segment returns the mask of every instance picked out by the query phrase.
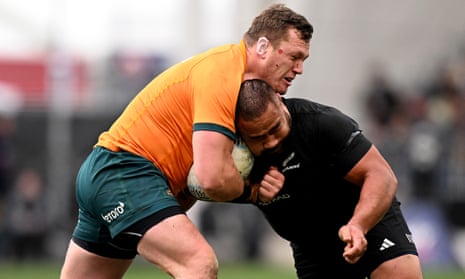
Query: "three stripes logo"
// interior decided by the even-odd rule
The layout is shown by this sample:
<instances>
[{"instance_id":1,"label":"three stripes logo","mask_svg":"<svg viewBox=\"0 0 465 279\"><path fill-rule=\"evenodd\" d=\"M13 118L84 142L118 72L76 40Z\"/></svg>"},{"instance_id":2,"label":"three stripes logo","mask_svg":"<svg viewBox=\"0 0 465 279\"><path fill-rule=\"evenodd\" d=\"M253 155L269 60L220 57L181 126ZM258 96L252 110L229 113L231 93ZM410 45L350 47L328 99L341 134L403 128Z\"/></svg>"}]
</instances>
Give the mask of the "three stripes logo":
<instances>
[{"instance_id":1,"label":"three stripes logo","mask_svg":"<svg viewBox=\"0 0 465 279\"><path fill-rule=\"evenodd\" d=\"M383 251L388 248L395 246L395 243L386 238L383 241L383 242L380 248L378 249L381 251Z\"/></svg>"}]
</instances>

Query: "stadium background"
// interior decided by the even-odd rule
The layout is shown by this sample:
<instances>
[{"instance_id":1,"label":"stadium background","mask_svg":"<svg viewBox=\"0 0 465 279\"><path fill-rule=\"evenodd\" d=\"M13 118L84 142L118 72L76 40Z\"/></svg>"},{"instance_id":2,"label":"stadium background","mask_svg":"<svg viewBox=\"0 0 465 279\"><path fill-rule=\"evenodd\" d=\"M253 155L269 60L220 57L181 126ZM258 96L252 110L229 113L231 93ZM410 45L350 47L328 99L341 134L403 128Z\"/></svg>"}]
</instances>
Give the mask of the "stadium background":
<instances>
[{"instance_id":1,"label":"stadium background","mask_svg":"<svg viewBox=\"0 0 465 279\"><path fill-rule=\"evenodd\" d=\"M73 193L74 175L99 133L107 127L144 83L168 66L212 46L238 41L258 12L274 1L214 0L126 1L55 0L15 1L0 0L0 136L0 260L13 263L23 260L47 260L60 263L75 220ZM301 1L282 1L309 18L315 29L310 58L306 63L304 75L298 78L287 94L292 97L304 97L336 106L354 117L372 138L392 165L401 182L399 194L415 235L425 269L463 269L465 265L465 154L465 115L464 111L465 81L465 2L458 0L436 0L380 1L357 0ZM256 211L250 207L199 203L190 214L214 246L222 262L261 261L288 266L291 261L288 246L272 233ZM40 220L37 233L46 232L42 255L28 255L41 247L14 247L13 237L21 233L21 224L34 222L26 219L11 218L10 213L22 201L15 199L17 186L32 169L42 186L44 210L31 219Z\"/></svg>"}]
</instances>

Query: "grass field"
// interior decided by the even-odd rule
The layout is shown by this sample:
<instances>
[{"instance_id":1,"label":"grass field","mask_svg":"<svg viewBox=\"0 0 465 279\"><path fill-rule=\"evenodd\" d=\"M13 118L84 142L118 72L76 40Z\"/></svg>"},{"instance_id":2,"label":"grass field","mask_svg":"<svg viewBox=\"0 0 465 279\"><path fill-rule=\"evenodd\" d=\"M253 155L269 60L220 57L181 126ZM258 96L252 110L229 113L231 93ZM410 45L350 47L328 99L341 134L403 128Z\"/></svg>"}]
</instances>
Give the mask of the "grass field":
<instances>
[{"instance_id":1,"label":"grass field","mask_svg":"<svg viewBox=\"0 0 465 279\"><path fill-rule=\"evenodd\" d=\"M245 263L243 264L225 264L221 266L219 278L222 279L275 279L296 279L293 269L282 267L273 267L269 265L254 263ZM32 279L44 279L59 278L59 264L38 263L30 264L0 264L0 279ZM125 279L140 279L151 278L168 279L170 277L147 264L143 263L135 263L126 274ZM444 271L442 272L425 272L425 279L465 279L465 272L455 271Z\"/></svg>"}]
</instances>

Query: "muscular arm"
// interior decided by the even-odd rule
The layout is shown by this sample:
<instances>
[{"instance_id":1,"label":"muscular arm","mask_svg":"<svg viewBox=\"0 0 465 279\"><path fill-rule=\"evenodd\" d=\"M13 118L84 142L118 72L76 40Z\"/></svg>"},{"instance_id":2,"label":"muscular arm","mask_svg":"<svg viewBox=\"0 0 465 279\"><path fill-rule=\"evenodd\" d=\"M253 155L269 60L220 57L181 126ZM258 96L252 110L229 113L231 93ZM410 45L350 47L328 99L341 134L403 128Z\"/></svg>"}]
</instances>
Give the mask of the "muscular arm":
<instances>
[{"instance_id":1,"label":"muscular arm","mask_svg":"<svg viewBox=\"0 0 465 279\"><path fill-rule=\"evenodd\" d=\"M230 201L240 196L244 189L244 181L234 164L232 157L233 141L229 138L221 133L210 131L194 131L193 138L194 172L203 190L207 196L216 201Z\"/></svg>"},{"instance_id":2,"label":"muscular arm","mask_svg":"<svg viewBox=\"0 0 465 279\"><path fill-rule=\"evenodd\" d=\"M387 211L392 201L397 190L397 180L391 168L379 152L375 146L371 146L368 152L362 158L352 169L346 176L345 179L357 185L361 185L362 188L359 200L349 224L354 224L360 226L365 234L377 223L378 223Z\"/></svg>"},{"instance_id":3,"label":"muscular arm","mask_svg":"<svg viewBox=\"0 0 465 279\"><path fill-rule=\"evenodd\" d=\"M349 181L362 187L360 197L355 209L352 217L347 224L339 229L339 235L342 241L347 242L343 255L346 260L350 263L356 263L366 250L367 243L365 237L366 233L378 223L387 211L392 201L397 190L397 180L391 168L374 145L369 150L344 178Z\"/></svg>"}]
</instances>

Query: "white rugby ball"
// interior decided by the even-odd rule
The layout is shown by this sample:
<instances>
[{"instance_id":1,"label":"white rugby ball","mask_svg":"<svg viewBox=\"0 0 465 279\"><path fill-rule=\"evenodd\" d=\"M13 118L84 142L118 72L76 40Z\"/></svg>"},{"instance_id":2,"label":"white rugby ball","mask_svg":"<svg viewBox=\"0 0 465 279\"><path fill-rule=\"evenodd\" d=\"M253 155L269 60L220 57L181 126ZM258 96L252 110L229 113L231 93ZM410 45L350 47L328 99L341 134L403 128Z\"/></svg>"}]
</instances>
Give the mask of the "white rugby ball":
<instances>
[{"instance_id":1,"label":"white rugby ball","mask_svg":"<svg viewBox=\"0 0 465 279\"><path fill-rule=\"evenodd\" d=\"M252 169L254 162L254 157L252 153L244 142L239 138L235 143L233 148L232 155L233 160L236 167L239 171L241 175L244 179L248 177ZM187 185L189 190L193 196L199 200L212 201L203 191L198 180L193 171L193 167L191 167L187 179Z\"/></svg>"}]
</instances>

